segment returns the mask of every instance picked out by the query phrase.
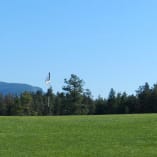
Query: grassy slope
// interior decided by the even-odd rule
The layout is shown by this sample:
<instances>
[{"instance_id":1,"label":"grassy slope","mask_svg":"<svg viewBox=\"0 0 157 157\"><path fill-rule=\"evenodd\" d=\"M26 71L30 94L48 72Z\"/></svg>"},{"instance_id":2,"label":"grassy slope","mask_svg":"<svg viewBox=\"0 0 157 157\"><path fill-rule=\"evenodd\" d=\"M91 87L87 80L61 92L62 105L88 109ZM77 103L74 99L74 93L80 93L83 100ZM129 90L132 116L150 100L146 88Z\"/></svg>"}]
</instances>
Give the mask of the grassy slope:
<instances>
[{"instance_id":1,"label":"grassy slope","mask_svg":"<svg viewBox=\"0 0 157 157\"><path fill-rule=\"evenodd\" d=\"M157 157L157 115L153 114L151 115L127 115L93 116L85 116L41 117L0 117L0 156L5 157Z\"/></svg>"}]
</instances>

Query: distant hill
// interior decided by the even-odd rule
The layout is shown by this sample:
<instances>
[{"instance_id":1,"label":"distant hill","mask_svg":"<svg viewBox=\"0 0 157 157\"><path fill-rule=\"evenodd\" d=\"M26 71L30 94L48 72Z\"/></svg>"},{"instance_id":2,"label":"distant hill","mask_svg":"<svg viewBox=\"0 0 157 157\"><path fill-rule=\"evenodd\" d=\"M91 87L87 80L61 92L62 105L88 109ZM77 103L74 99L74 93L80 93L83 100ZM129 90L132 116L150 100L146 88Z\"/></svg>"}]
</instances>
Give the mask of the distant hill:
<instances>
[{"instance_id":1,"label":"distant hill","mask_svg":"<svg viewBox=\"0 0 157 157\"><path fill-rule=\"evenodd\" d=\"M26 91L31 92L35 92L39 90L42 91L42 90L41 88L32 86L27 84L13 83L0 82L0 94L6 95L7 94L19 95L24 92Z\"/></svg>"}]
</instances>

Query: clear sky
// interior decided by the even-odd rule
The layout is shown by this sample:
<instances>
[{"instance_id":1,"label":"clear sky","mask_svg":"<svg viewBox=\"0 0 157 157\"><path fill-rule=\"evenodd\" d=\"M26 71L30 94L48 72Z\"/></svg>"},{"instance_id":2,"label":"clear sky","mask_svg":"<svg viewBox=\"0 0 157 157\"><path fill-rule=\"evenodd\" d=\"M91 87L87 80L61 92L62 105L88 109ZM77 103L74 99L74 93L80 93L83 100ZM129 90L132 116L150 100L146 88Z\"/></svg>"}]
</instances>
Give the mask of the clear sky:
<instances>
[{"instance_id":1,"label":"clear sky","mask_svg":"<svg viewBox=\"0 0 157 157\"><path fill-rule=\"evenodd\" d=\"M52 75L52 84L54 92L61 91L64 82L64 78L69 78L71 73L76 74L86 82L85 87L90 89L96 98L99 94L106 98L112 86L118 92L126 91L129 95L133 93L137 90L139 86L147 82L151 85L157 82L157 0L4 0L0 2L0 77L0 81L26 83L46 89L44 81L49 70Z\"/></svg>"}]
</instances>

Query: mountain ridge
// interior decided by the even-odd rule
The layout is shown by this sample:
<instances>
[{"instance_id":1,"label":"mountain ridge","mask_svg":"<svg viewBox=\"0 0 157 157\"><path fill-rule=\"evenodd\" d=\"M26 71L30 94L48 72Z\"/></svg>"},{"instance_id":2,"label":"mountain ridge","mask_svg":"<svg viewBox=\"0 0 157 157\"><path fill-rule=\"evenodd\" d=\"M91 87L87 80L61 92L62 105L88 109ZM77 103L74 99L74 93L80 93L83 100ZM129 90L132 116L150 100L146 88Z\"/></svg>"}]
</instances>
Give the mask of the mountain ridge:
<instances>
[{"instance_id":1,"label":"mountain ridge","mask_svg":"<svg viewBox=\"0 0 157 157\"><path fill-rule=\"evenodd\" d=\"M19 95L24 92L27 91L27 92L31 92L42 91L42 88L34 86L24 83L11 83L0 81L0 94L6 95L8 94Z\"/></svg>"}]
</instances>

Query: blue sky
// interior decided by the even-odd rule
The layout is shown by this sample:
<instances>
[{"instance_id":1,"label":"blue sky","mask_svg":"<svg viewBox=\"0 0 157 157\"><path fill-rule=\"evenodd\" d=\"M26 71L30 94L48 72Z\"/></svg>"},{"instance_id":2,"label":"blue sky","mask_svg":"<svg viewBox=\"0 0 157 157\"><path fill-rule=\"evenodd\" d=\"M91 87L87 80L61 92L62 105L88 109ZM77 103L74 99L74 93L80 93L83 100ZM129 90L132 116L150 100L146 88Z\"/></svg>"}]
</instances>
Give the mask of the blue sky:
<instances>
[{"instance_id":1,"label":"blue sky","mask_svg":"<svg viewBox=\"0 0 157 157\"><path fill-rule=\"evenodd\" d=\"M76 74L86 82L85 87L90 89L96 98L99 94L106 98L112 86L117 92L125 91L129 94L134 93L137 88L147 82L151 85L157 82L157 74L156 70L157 56L157 0L68 0L10 0L0 1L0 60L1 74L0 81L26 83L41 87L46 90L44 81L49 70L52 75L52 84L54 91L61 91L64 82L64 78L69 78L72 73Z\"/></svg>"}]
</instances>

